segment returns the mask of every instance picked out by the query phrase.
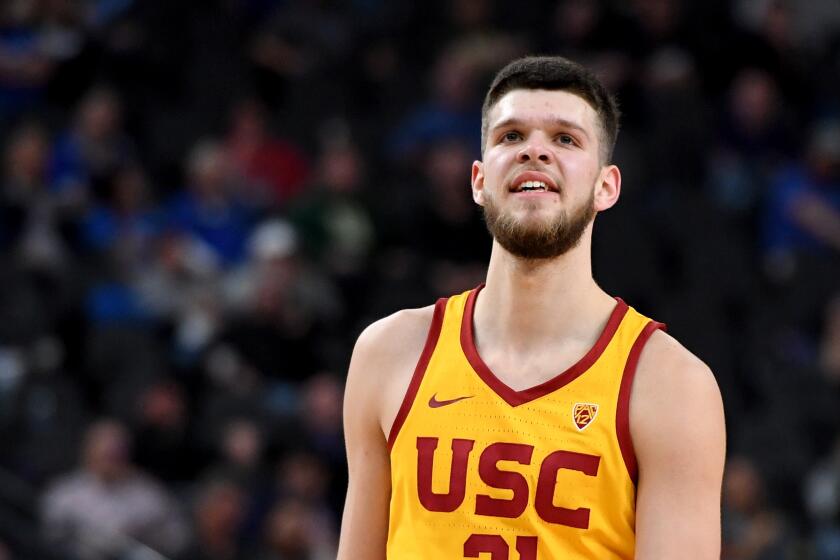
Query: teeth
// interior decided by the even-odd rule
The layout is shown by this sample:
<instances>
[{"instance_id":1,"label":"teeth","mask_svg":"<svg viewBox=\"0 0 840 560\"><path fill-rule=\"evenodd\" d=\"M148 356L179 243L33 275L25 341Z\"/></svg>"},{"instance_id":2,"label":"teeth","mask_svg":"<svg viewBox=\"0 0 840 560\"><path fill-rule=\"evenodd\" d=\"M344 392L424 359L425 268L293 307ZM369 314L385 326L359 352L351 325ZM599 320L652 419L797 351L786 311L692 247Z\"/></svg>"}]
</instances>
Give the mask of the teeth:
<instances>
[{"instance_id":1,"label":"teeth","mask_svg":"<svg viewBox=\"0 0 840 560\"><path fill-rule=\"evenodd\" d=\"M529 180L524 182L519 185L519 190L535 190L539 189L544 190L548 190L548 186L545 182L539 181L533 181Z\"/></svg>"}]
</instances>

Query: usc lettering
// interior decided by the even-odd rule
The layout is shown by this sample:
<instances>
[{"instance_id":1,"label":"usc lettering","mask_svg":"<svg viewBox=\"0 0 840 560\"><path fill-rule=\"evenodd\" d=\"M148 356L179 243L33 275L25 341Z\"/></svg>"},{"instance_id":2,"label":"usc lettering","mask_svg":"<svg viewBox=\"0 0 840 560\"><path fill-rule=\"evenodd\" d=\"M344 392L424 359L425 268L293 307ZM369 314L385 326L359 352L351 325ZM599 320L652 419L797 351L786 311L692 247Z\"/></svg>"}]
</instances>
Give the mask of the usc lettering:
<instances>
[{"instance_id":1,"label":"usc lettering","mask_svg":"<svg viewBox=\"0 0 840 560\"><path fill-rule=\"evenodd\" d=\"M445 494L437 494L432 491L432 479L434 454L438 444L438 438L431 438L417 437L418 459L418 492L420 501L424 508L430 511L441 512L451 512L457 509L465 497L466 478L469 455L475 443L471 440L455 439L451 442L453 455L450 470L450 476L449 491Z\"/></svg>"},{"instance_id":2,"label":"usc lettering","mask_svg":"<svg viewBox=\"0 0 840 560\"><path fill-rule=\"evenodd\" d=\"M498 461L511 461L524 465L531 465L534 447L526 444L499 442L488 445L480 454L477 473L483 482L493 488L513 491L511 499L501 499L482 494L476 496L475 515L515 518L523 514L527 508L530 491L527 480L521 473L503 470L498 467ZM469 459L476 441L464 439L453 438L448 491L444 493L435 493L432 488L432 474L434 470L434 457L440 439L436 437L418 437L416 441L417 453L417 480L419 501L426 510L437 512L453 512L462 504L465 497ZM553 500L558 472L565 469L577 471L589 476L597 476L601 457L570 451L559 450L551 453L541 463L535 495L534 508L541 519L547 522L585 530L589 527L590 510L586 508L571 509L554 505Z\"/></svg>"},{"instance_id":3,"label":"usc lettering","mask_svg":"<svg viewBox=\"0 0 840 560\"><path fill-rule=\"evenodd\" d=\"M495 488L508 489L513 491L513 498L509 500L493 498L487 495L478 495L476 499L476 506L475 513L479 515L512 518L518 517L525 511L528 501L529 490L527 481L523 475L517 472L503 471L498 468L497 463L502 460L515 461L524 465L530 465L534 447L529 445L510 443L495 443L490 445L482 452L479 463L479 476L485 483Z\"/></svg>"}]
</instances>

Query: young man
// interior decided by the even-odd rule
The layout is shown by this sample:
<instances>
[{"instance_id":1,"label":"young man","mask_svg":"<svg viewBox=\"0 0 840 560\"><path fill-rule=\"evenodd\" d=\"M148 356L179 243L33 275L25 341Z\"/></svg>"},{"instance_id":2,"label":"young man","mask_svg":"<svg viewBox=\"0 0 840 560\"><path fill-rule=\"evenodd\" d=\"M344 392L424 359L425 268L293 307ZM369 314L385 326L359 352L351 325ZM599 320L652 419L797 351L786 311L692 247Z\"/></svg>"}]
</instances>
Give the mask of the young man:
<instances>
[{"instance_id":1,"label":"young man","mask_svg":"<svg viewBox=\"0 0 840 560\"><path fill-rule=\"evenodd\" d=\"M593 216L617 203L621 184L619 168L609 163L619 124L616 103L589 71L563 58L533 57L514 61L497 74L483 106L483 159L472 164L472 193L494 238L486 285L422 309L404 310L371 325L358 339L351 362L345 397L345 422L350 478L338 557L342 560L485 558L492 560L720 558L720 494L724 457L724 422L720 393L709 369L653 322L599 289L590 272Z\"/></svg>"}]
</instances>

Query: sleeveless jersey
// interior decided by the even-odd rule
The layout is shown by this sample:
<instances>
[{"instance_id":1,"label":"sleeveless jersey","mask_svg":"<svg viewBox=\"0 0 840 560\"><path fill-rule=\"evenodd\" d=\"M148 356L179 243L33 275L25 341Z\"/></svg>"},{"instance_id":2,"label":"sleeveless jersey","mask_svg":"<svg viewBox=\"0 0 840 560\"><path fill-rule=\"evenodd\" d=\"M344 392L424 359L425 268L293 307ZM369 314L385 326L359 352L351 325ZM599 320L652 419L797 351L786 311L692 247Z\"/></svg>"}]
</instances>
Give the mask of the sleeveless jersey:
<instances>
[{"instance_id":1,"label":"sleeveless jersey","mask_svg":"<svg viewBox=\"0 0 840 560\"><path fill-rule=\"evenodd\" d=\"M566 371L540 385L516 392L498 379L478 355L473 338L473 309L479 288L437 302L426 344L388 438L391 460L391 495L387 556L389 560L413 560L475 558L491 560L633 559L635 546L635 506L637 467L629 432L629 395L638 357L649 336L662 325L644 317L619 299L600 337L586 355Z\"/></svg>"}]
</instances>

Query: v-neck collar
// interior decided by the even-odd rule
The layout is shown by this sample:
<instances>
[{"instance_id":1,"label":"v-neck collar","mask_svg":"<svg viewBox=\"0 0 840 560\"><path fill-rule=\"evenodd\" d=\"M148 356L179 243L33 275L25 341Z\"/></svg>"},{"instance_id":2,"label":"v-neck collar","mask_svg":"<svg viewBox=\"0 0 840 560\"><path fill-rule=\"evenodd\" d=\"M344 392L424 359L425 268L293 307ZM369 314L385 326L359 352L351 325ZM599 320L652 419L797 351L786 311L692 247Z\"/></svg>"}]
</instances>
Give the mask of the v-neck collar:
<instances>
[{"instance_id":1,"label":"v-neck collar","mask_svg":"<svg viewBox=\"0 0 840 560\"><path fill-rule=\"evenodd\" d=\"M615 298L617 302L604 328L596 342L580 360L561 373L536 386L518 391L513 389L503 382L493 373L480 356L475 345L473 316L477 296L484 284L469 292L462 319L460 337L461 347L469 363L482 380L496 393L511 406L518 406L537 399L566 385L587 371L597 360L610 342L628 309L628 305L619 298Z\"/></svg>"}]
</instances>

